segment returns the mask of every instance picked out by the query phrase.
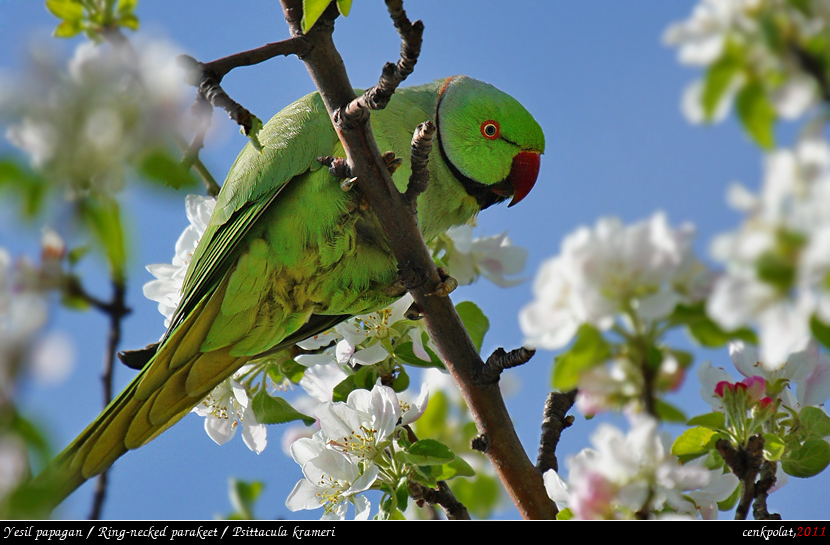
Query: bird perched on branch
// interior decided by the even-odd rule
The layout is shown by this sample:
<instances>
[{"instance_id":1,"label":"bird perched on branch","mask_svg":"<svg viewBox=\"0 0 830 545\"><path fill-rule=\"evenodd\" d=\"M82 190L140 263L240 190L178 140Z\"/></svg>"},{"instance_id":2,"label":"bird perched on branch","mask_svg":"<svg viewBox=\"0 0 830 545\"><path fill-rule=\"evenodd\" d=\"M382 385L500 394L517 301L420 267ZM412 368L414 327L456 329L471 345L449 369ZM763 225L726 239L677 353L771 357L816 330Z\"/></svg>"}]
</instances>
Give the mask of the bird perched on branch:
<instances>
[{"instance_id":1,"label":"bird perched on branch","mask_svg":"<svg viewBox=\"0 0 830 545\"><path fill-rule=\"evenodd\" d=\"M289 345L332 327L345 318L383 308L402 296L396 263L383 230L371 208L362 203L359 190L346 191L317 158L345 155L319 94L312 93L283 109L260 131L261 152L249 144L235 161L221 190L210 223L193 256L183 288L181 302L163 339L157 345L131 355L142 370L120 395L46 469L12 498L12 514L31 502L51 510L88 479L108 469L125 452L143 446L190 412L212 389L253 358ZM537 179L545 139L539 125L518 101L488 84L458 75L426 85L397 90L387 108L372 114L372 127L379 149L392 151L404 161L392 176L397 188L404 192L411 172L409 154L413 131L424 120L433 120L437 128L429 165L429 183L416 202L419 225L425 241L465 223L489 206L512 198L511 206L526 197Z\"/></svg>"}]
</instances>

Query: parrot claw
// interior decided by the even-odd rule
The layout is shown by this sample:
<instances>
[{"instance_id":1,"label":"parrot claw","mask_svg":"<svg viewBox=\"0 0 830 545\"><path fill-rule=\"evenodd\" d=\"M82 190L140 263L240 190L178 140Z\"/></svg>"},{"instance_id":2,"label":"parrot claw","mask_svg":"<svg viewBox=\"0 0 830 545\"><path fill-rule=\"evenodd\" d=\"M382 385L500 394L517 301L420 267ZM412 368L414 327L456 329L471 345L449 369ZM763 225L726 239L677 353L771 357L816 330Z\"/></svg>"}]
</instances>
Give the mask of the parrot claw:
<instances>
[{"instance_id":1,"label":"parrot claw","mask_svg":"<svg viewBox=\"0 0 830 545\"><path fill-rule=\"evenodd\" d=\"M453 277L449 275L449 271L444 267L438 267L438 273L442 280L439 283L434 291L427 295L446 297L458 287L458 281Z\"/></svg>"},{"instance_id":2,"label":"parrot claw","mask_svg":"<svg viewBox=\"0 0 830 545\"><path fill-rule=\"evenodd\" d=\"M340 184L341 189L345 192L350 191L354 185L357 180L357 177L350 177L352 178L347 178L343 180Z\"/></svg>"},{"instance_id":3,"label":"parrot claw","mask_svg":"<svg viewBox=\"0 0 830 545\"><path fill-rule=\"evenodd\" d=\"M383 154L383 158L389 173L391 175L402 165L403 161L401 158L396 157L393 151L388 151Z\"/></svg>"},{"instance_id":4,"label":"parrot claw","mask_svg":"<svg viewBox=\"0 0 830 545\"><path fill-rule=\"evenodd\" d=\"M413 302L408 308L405 312L404 315L406 319L414 321L422 319L424 316L423 312L417 304Z\"/></svg>"}]
</instances>

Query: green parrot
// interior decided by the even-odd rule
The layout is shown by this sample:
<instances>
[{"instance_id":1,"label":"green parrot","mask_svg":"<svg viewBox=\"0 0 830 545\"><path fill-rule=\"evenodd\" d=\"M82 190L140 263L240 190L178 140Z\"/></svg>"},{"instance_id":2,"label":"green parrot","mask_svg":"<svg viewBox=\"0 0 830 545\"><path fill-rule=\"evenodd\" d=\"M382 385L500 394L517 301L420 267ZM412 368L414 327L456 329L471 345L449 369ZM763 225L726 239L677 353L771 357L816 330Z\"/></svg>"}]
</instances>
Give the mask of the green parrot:
<instances>
[{"instance_id":1,"label":"green parrot","mask_svg":"<svg viewBox=\"0 0 830 545\"><path fill-rule=\"evenodd\" d=\"M106 470L123 454L146 444L191 411L212 389L250 360L288 346L327 329L350 316L375 311L392 303L404 293L397 286L397 265L380 224L371 209L363 204L358 190L345 191L318 158L345 155L320 96L313 92L283 109L266 124L259 135L262 151L246 146L233 165L220 192L211 221L192 258L182 290L182 300L163 339L158 344L133 354L142 370L126 388L26 489L48 491L47 509L53 509L86 480ZM430 180L417 205L420 230L427 241L452 227L465 224L481 210L512 197L511 206L524 198L535 184L545 143L541 127L518 101L490 85L465 76L455 76L428 84L397 90L387 108L372 114L372 127L380 151L391 150L404 161L392 176L397 188L404 192L410 175L409 157L412 135L418 124L431 118L438 129L429 162Z\"/></svg>"}]
</instances>

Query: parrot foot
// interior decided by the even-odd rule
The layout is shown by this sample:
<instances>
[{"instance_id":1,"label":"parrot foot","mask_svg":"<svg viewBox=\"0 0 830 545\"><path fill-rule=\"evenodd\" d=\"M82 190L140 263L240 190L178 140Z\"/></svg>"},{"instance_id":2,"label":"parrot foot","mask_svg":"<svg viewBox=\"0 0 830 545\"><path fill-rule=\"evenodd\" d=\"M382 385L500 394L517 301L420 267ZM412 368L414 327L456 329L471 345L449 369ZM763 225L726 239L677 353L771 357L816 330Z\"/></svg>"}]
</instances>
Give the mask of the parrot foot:
<instances>
[{"instance_id":1,"label":"parrot foot","mask_svg":"<svg viewBox=\"0 0 830 545\"><path fill-rule=\"evenodd\" d=\"M383 294L389 297L400 297L404 295L408 291L403 280L399 279L393 283L383 289Z\"/></svg>"},{"instance_id":2,"label":"parrot foot","mask_svg":"<svg viewBox=\"0 0 830 545\"><path fill-rule=\"evenodd\" d=\"M323 157L318 157L317 161L328 168L330 174L334 177L339 179L352 178L353 176L352 172L347 160L343 158L331 156L325 156Z\"/></svg>"},{"instance_id":3,"label":"parrot foot","mask_svg":"<svg viewBox=\"0 0 830 545\"><path fill-rule=\"evenodd\" d=\"M453 277L449 275L449 271L444 267L438 267L438 273L442 280L439 283L434 291L428 294L435 296L446 297L458 287L458 281Z\"/></svg>"},{"instance_id":4,"label":"parrot foot","mask_svg":"<svg viewBox=\"0 0 830 545\"><path fill-rule=\"evenodd\" d=\"M402 165L403 161L401 158L396 157L394 151L386 151L382 157L386 165L388 171L391 176L395 171Z\"/></svg>"}]
</instances>

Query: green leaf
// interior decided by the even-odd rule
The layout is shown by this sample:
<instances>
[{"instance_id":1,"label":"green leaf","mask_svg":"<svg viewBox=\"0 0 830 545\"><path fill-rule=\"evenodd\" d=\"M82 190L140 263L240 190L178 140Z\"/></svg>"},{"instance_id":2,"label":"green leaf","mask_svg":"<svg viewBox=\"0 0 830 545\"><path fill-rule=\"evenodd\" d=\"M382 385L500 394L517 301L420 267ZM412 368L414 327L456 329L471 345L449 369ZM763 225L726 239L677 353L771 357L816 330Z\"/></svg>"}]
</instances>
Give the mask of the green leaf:
<instances>
[{"instance_id":1,"label":"green leaf","mask_svg":"<svg viewBox=\"0 0 830 545\"><path fill-rule=\"evenodd\" d=\"M249 482L231 478L229 484L229 490L230 500L236 511L231 517L235 519L237 516L245 520L250 520L254 519L253 508L264 488L264 484L259 481Z\"/></svg>"},{"instance_id":2,"label":"green leaf","mask_svg":"<svg viewBox=\"0 0 830 545\"><path fill-rule=\"evenodd\" d=\"M354 383L356 388L371 390L377 382L379 375L377 367L373 366L364 366L359 368L353 377L354 377Z\"/></svg>"},{"instance_id":3,"label":"green leaf","mask_svg":"<svg viewBox=\"0 0 830 545\"><path fill-rule=\"evenodd\" d=\"M821 344L830 349L830 327L819 320L817 316L813 314L810 319L810 328L812 333Z\"/></svg>"},{"instance_id":4,"label":"green leaf","mask_svg":"<svg viewBox=\"0 0 830 545\"><path fill-rule=\"evenodd\" d=\"M456 498L466 507L470 514L477 518L482 519L488 518L499 503L501 492L503 488L497 478L483 473L477 475L475 479L456 479L450 482L450 486Z\"/></svg>"},{"instance_id":5,"label":"green leaf","mask_svg":"<svg viewBox=\"0 0 830 545\"><path fill-rule=\"evenodd\" d=\"M657 415L662 421L672 423L686 423L687 418L681 410L673 405L663 400L658 399L656 402L656 409Z\"/></svg>"},{"instance_id":6,"label":"green leaf","mask_svg":"<svg viewBox=\"0 0 830 545\"><path fill-rule=\"evenodd\" d=\"M456 457L453 461L440 465L440 473L436 477L437 480L449 480L458 477L472 477L476 475L475 470L462 457Z\"/></svg>"},{"instance_id":7,"label":"green leaf","mask_svg":"<svg viewBox=\"0 0 830 545\"><path fill-rule=\"evenodd\" d=\"M568 509L567 507L558 512L556 518L558 520L570 520L574 518L574 516L572 512L569 507Z\"/></svg>"},{"instance_id":8,"label":"green leaf","mask_svg":"<svg viewBox=\"0 0 830 545\"><path fill-rule=\"evenodd\" d=\"M120 0L118 4L117 11L118 15L131 14L135 11L139 0Z\"/></svg>"},{"instance_id":9,"label":"green leaf","mask_svg":"<svg viewBox=\"0 0 830 545\"><path fill-rule=\"evenodd\" d=\"M303 16L301 22L301 28L303 33L307 33L314 25L326 9L332 0L303 0Z\"/></svg>"},{"instance_id":10,"label":"green leaf","mask_svg":"<svg viewBox=\"0 0 830 545\"><path fill-rule=\"evenodd\" d=\"M684 431L674 442L671 450L672 454L677 456L684 463L708 453L719 436L718 432L704 427L695 427Z\"/></svg>"},{"instance_id":11,"label":"green leaf","mask_svg":"<svg viewBox=\"0 0 830 545\"><path fill-rule=\"evenodd\" d=\"M123 275L127 257L127 250L118 202L112 199L102 198L96 200L88 199L79 203L78 212L82 220L90 230L103 249L109 263L113 279L118 282L123 281Z\"/></svg>"},{"instance_id":12,"label":"green leaf","mask_svg":"<svg viewBox=\"0 0 830 545\"><path fill-rule=\"evenodd\" d=\"M439 436L446 429L449 416L450 408L446 394L439 390L435 392L430 392L429 402L425 412L419 419L414 422L415 429L418 436L427 437Z\"/></svg>"},{"instance_id":13,"label":"green leaf","mask_svg":"<svg viewBox=\"0 0 830 545\"><path fill-rule=\"evenodd\" d=\"M774 124L776 120L776 114L774 108L769 99L762 83L756 80L750 82L739 91L736 97L736 111L745 129L757 144L765 149L772 149L774 145Z\"/></svg>"},{"instance_id":14,"label":"green leaf","mask_svg":"<svg viewBox=\"0 0 830 545\"><path fill-rule=\"evenodd\" d=\"M738 484L728 498L717 503L719 511L729 511L734 508L738 500L741 495L742 490L742 486Z\"/></svg>"},{"instance_id":15,"label":"green leaf","mask_svg":"<svg viewBox=\"0 0 830 545\"><path fill-rule=\"evenodd\" d=\"M42 211L50 185L48 180L40 176L31 170L19 164L14 159L0 160L0 189L6 189L18 193L22 199L23 215L28 219L32 219Z\"/></svg>"},{"instance_id":16,"label":"green leaf","mask_svg":"<svg viewBox=\"0 0 830 545\"><path fill-rule=\"evenodd\" d=\"M820 407L807 406L801 409L799 416L800 428L806 439L819 439L825 437L830 436L830 417Z\"/></svg>"},{"instance_id":17,"label":"green leaf","mask_svg":"<svg viewBox=\"0 0 830 545\"><path fill-rule=\"evenodd\" d=\"M475 303L467 301L457 304L455 307L477 351L481 351L484 337L489 329L489 320Z\"/></svg>"},{"instance_id":18,"label":"green leaf","mask_svg":"<svg viewBox=\"0 0 830 545\"><path fill-rule=\"evenodd\" d=\"M398 461L420 466L427 465L439 465L446 464L454 460L456 457L452 450L445 445L432 439L422 439L412 444L404 451L400 451L395 454L395 457Z\"/></svg>"},{"instance_id":19,"label":"green leaf","mask_svg":"<svg viewBox=\"0 0 830 545\"><path fill-rule=\"evenodd\" d=\"M725 414L717 411L697 416L695 416L686 423L691 426L700 426L716 430L725 430Z\"/></svg>"},{"instance_id":20,"label":"green leaf","mask_svg":"<svg viewBox=\"0 0 830 545\"><path fill-rule=\"evenodd\" d=\"M35 453L39 461L45 465L50 461L54 454L47 438L42 429L33 422L12 408L12 415L6 414L6 418L11 417L6 429L15 433L22 438L23 438L30 450Z\"/></svg>"},{"instance_id":21,"label":"green leaf","mask_svg":"<svg viewBox=\"0 0 830 545\"><path fill-rule=\"evenodd\" d=\"M718 107L726 92L730 87L734 79L740 74L742 67L740 61L732 54L726 53L708 68L703 80L703 86L701 96L701 104L703 108L705 119L711 121Z\"/></svg>"},{"instance_id":22,"label":"green leaf","mask_svg":"<svg viewBox=\"0 0 830 545\"><path fill-rule=\"evenodd\" d=\"M606 361L611 354L611 347L599 330L589 324L583 324L577 332L575 341L571 349L556 358L553 373L553 387L560 391L569 391L576 387L581 373Z\"/></svg>"},{"instance_id":23,"label":"green leaf","mask_svg":"<svg viewBox=\"0 0 830 545\"><path fill-rule=\"evenodd\" d=\"M805 478L814 476L822 472L830 463L830 445L824 439L812 439L805 442L797 448L792 450L785 455L781 461L783 470L788 474L795 477Z\"/></svg>"},{"instance_id":24,"label":"green leaf","mask_svg":"<svg viewBox=\"0 0 830 545\"><path fill-rule=\"evenodd\" d=\"M785 450L785 444L777 435L769 433L762 434L764 441L764 458L769 461L779 461Z\"/></svg>"},{"instance_id":25,"label":"green leaf","mask_svg":"<svg viewBox=\"0 0 830 545\"><path fill-rule=\"evenodd\" d=\"M83 6L79 0L46 0L45 5L46 9L53 15L64 22L80 22L83 18Z\"/></svg>"},{"instance_id":26,"label":"green leaf","mask_svg":"<svg viewBox=\"0 0 830 545\"><path fill-rule=\"evenodd\" d=\"M677 305L669 318L670 324L685 326L690 335L701 345L712 348L717 348L725 345L732 340L743 340L752 344L757 344L757 337L751 329L743 328L729 332L723 330L707 315L704 302L693 305Z\"/></svg>"},{"instance_id":27,"label":"green leaf","mask_svg":"<svg viewBox=\"0 0 830 545\"><path fill-rule=\"evenodd\" d=\"M140 25L138 17L130 13L124 14L118 17L117 22L118 25L129 29L134 31L138 31Z\"/></svg>"},{"instance_id":28,"label":"green leaf","mask_svg":"<svg viewBox=\"0 0 830 545\"><path fill-rule=\"evenodd\" d=\"M337 0L337 6L339 13L345 17L349 15L352 3L352 0Z\"/></svg>"},{"instance_id":29,"label":"green leaf","mask_svg":"<svg viewBox=\"0 0 830 545\"><path fill-rule=\"evenodd\" d=\"M138 171L141 176L152 181L158 182L176 189L191 187L196 185L195 179L191 176L189 171L182 166L178 161L174 160L170 153L166 150L162 149L156 149L144 155L138 165Z\"/></svg>"},{"instance_id":30,"label":"green leaf","mask_svg":"<svg viewBox=\"0 0 830 545\"><path fill-rule=\"evenodd\" d=\"M90 245L84 245L73 248L66 253L67 261L70 266L74 266L78 264L82 258L86 256L90 249Z\"/></svg>"},{"instance_id":31,"label":"green leaf","mask_svg":"<svg viewBox=\"0 0 830 545\"><path fill-rule=\"evenodd\" d=\"M756 267L758 278L777 289L784 291L789 290L795 281L796 273L796 266L788 256L774 251L769 251L761 255L756 262Z\"/></svg>"},{"instance_id":32,"label":"green leaf","mask_svg":"<svg viewBox=\"0 0 830 545\"><path fill-rule=\"evenodd\" d=\"M315 418L304 414L296 410L283 398L272 396L262 389L254 396L252 403L252 408L257 419L257 421L263 424L280 424L300 420L306 425L310 425L315 422Z\"/></svg>"},{"instance_id":33,"label":"green leaf","mask_svg":"<svg viewBox=\"0 0 830 545\"><path fill-rule=\"evenodd\" d=\"M436 368L444 370L445 368L444 364L430 348L424 345L424 348L430 357L430 361L425 361L421 359L414 353L413 342L402 342L394 346L394 354L395 358L408 365L425 368Z\"/></svg>"},{"instance_id":34,"label":"green leaf","mask_svg":"<svg viewBox=\"0 0 830 545\"><path fill-rule=\"evenodd\" d=\"M397 375L394 379L392 385L393 390L398 393L404 392L408 388L410 383L410 379L403 366L398 366L398 371Z\"/></svg>"},{"instance_id":35,"label":"green leaf","mask_svg":"<svg viewBox=\"0 0 830 545\"><path fill-rule=\"evenodd\" d=\"M55 29L53 32L53 36L57 38L71 38L77 35L84 30L84 23L81 21L62 21Z\"/></svg>"},{"instance_id":36,"label":"green leaf","mask_svg":"<svg viewBox=\"0 0 830 545\"><path fill-rule=\"evenodd\" d=\"M332 394L332 401L337 402L345 402L347 399L350 392L358 388L355 383L355 375L350 375L334 387Z\"/></svg>"}]
</instances>

